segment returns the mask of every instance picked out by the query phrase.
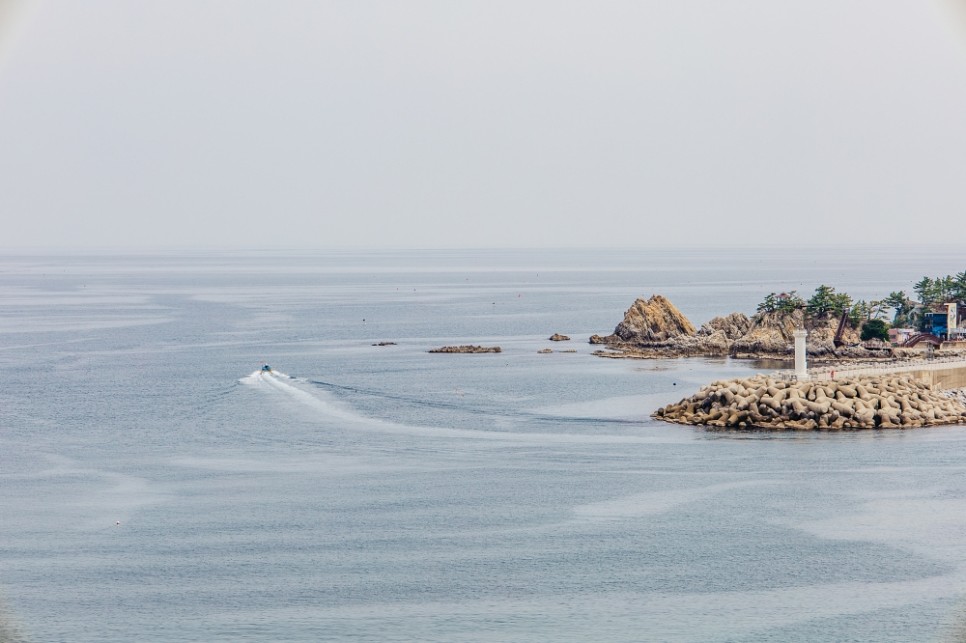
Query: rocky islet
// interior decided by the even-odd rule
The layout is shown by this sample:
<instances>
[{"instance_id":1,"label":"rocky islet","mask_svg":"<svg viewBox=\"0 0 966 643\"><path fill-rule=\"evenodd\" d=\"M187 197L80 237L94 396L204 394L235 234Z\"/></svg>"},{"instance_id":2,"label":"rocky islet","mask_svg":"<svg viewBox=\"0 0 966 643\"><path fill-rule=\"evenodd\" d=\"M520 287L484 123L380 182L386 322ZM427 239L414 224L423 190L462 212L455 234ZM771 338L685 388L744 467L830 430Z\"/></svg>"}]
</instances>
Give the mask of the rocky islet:
<instances>
[{"instance_id":1,"label":"rocky islet","mask_svg":"<svg viewBox=\"0 0 966 643\"><path fill-rule=\"evenodd\" d=\"M795 329L804 328L809 332L806 349L809 356L832 359L880 359L892 357L892 349L886 344L861 343L857 330L847 325L841 337L842 346L836 346L835 339L840 319L830 315L806 316L803 310L763 312L750 317L738 312L714 318L697 329L664 295L653 295L649 300L636 299L612 334L606 336L592 335L589 343L604 346L594 354L604 357L619 358L712 357L763 358L787 359L791 356Z\"/></svg>"},{"instance_id":2,"label":"rocky islet","mask_svg":"<svg viewBox=\"0 0 966 643\"><path fill-rule=\"evenodd\" d=\"M431 349L427 352L432 353L469 354L490 353L498 353L502 352L501 347L497 346L462 345L456 346L447 346Z\"/></svg>"}]
</instances>

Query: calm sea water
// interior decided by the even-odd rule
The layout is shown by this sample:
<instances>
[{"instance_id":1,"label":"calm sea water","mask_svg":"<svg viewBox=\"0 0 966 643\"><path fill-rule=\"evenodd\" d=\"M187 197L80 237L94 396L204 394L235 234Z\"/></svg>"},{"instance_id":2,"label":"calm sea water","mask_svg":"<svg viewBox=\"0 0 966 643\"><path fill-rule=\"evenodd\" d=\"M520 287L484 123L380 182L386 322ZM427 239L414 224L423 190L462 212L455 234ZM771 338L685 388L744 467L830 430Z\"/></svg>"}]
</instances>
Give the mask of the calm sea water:
<instances>
[{"instance_id":1,"label":"calm sea water","mask_svg":"<svg viewBox=\"0 0 966 643\"><path fill-rule=\"evenodd\" d=\"M963 640L966 632L966 427L826 435L715 433L651 421L649 413L715 379L746 375L759 365L725 360L620 361L594 358L586 337L610 332L636 297L665 293L696 323L736 310L750 313L767 292L796 289L807 295L821 282L869 300L912 285L922 275L946 275L966 268L955 250L879 249L589 251L275 252L120 255L4 254L0 271L0 641L410 641L896 641ZM426 350L449 343L500 344L501 355L433 355ZM574 337L564 345L546 341L554 331ZM267 362L277 374L257 372Z\"/></svg>"}]
</instances>

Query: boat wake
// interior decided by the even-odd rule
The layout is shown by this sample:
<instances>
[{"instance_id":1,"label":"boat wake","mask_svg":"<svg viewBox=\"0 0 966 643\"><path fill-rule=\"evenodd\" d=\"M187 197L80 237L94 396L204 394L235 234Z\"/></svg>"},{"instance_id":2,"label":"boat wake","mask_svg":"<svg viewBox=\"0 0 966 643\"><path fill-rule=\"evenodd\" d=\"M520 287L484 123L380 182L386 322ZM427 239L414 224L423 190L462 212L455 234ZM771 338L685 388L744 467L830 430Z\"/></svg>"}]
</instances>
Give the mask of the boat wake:
<instances>
[{"instance_id":1,"label":"boat wake","mask_svg":"<svg viewBox=\"0 0 966 643\"><path fill-rule=\"evenodd\" d=\"M336 399L332 392L319 388L318 383L301 378L293 377L277 371L258 370L239 380L244 385L286 398L304 409L311 411L318 419L337 422L344 429L390 433L429 437L536 443L583 443L596 444L663 443L676 440L672 436L652 437L625 435L563 433L537 433L439 427L410 425L366 416ZM567 418L557 418L563 425Z\"/></svg>"},{"instance_id":2,"label":"boat wake","mask_svg":"<svg viewBox=\"0 0 966 643\"><path fill-rule=\"evenodd\" d=\"M257 388L265 388L289 397L293 401L326 417L352 423L359 422L380 423L380 420L370 419L343 407L332 400L305 389L299 385L306 386L306 382L277 371L259 370L240 380L244 384Z\"/></svg>"},{"instance_id":3,"label":"boat wake","mask_svg":"<svg viewBox=\"0 0 966 643\"><path fill-rule=\"evenodd\" d=\"M558 425L569 423L581 423L635 425L640 425L641 419L632 419L632 416L647 417L649 413L642 413L641 408L656 408L664 403L666 396L658 396L660 403L641 407L642 396L627 397L637 402L637 406L632 408L626 405L614 413L615 399L600 400L593 405L568 405L529 410L507 410L496 412L491 408L425 398L337 384L313 379L306 381L335 395L342 393L358 394L404 404L448 411L457 410L492 417L502 422L515 420ZM600 408L607 404L607 409Z\"/></svg>"}]
</instances>

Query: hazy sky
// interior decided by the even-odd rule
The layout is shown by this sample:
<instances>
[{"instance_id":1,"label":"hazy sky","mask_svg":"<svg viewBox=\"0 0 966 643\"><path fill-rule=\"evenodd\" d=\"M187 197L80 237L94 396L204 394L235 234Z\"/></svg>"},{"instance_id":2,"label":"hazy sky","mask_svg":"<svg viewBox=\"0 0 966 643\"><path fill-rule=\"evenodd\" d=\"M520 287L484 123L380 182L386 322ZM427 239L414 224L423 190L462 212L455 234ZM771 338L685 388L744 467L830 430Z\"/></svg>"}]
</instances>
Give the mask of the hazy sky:
<instances>
[{"instance_id":1,"label":"hazy sky","mask_svg":"<svg viewBox=\"0 0 966 643\"><path fill-rule=\"evenodd\" d=\"M811 244L966 241L966 23L959 0L906 0L418 1L76 0L0 2L0 246L282 246L289 247L634 246L689 243L788 244L796 233Z\"/></svg>"}]
</instances>

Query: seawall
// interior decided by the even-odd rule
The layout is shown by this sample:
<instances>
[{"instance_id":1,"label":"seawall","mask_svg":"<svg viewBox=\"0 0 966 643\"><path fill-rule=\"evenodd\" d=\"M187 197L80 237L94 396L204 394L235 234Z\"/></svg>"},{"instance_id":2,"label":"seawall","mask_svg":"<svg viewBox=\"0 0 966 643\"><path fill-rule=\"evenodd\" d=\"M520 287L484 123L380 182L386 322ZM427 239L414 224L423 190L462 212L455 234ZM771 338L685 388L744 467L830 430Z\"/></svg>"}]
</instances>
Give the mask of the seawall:
<instances>
[{"instance_id":1,"label":"seawall","mask_svg":"<svg viewBox=\"0 0 966 643\"><path fill-rule=\"evenodd\" d=\"M875 377L887 375L905 375L943 389L966 388L966 360L958 356L954 358L941 358L894 363L873 364L850 368L837 368L830 366L819 369L809 369L810 377L815 380L832 379L838 380L859 377Z\"/></svg>"}]
</instances>

